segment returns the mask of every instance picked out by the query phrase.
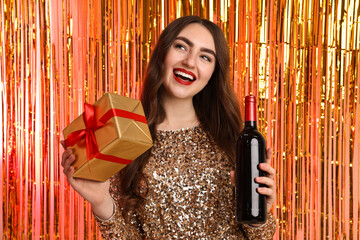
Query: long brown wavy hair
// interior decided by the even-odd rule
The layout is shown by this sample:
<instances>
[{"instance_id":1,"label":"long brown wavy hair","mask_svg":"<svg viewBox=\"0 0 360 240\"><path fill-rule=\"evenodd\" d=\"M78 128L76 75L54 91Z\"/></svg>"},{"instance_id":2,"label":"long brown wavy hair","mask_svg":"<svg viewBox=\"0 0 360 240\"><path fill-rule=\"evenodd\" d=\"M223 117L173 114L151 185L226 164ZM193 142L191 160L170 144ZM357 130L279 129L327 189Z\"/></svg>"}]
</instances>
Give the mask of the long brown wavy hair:
<instances>
[{"instance_id":1,"label":"long brown wavy hair","mask_svg":"<svg viewBox=\"0 0 360 240\"><path fill-rule=\"evenodd\" d=\"M235 142L243 124L240 115L239 107L237 99L230 84L229 74L230 70L230 65L229 50L227 42L221 29L215 24L209 21L196 16L186 16L177 19L170 23L162 32L151 56L146 72L141 96L141 100L152 136L155 137L156 126L164 120L166 114L163 108L161 101L162 94L164 90L163 85L164 61L169 49L180 32L188 25L194 23L200 24L209 30L213 37L215 45L216 55L216 65L213 73L207 85L198 94L193 97L193 104L198 118L202 126L215 141L221 149L223 149L230 159L234 162L235 154ZM139 208L142 204L145 198L146 193L140 193L139 186L144 184L145 179L142 170L150 155L151 149L150 149L122 170L120 180L120 193L122 200L123 214L125 219L127 219L128 213Z\"/></svg>"}]
</instances>

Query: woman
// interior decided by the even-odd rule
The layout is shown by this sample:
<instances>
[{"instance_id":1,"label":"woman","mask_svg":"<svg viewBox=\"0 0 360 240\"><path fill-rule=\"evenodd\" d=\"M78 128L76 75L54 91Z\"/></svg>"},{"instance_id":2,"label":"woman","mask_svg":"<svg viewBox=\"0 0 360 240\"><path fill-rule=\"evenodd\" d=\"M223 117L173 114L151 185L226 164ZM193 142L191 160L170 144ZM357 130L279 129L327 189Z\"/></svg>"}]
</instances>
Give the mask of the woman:
<instances>
[{"instance_id":1,"label":"woman","mask_svg":"<svg viewBox=\"0 0 360 240\"><path fill-rule=\"evenodd\" d=\"M236 138L242 126L238 104L229 82L229 59L228 46L221 29L211 22L195 16L186 16L173 21L162 33L150 59L146 75L141 99L155 146L141 156L108 181L102 183L73 178L74 169L71 165L75 158L70 149L64 151L62 164L69 183L82 196L91 203L93 212L97 220L104 239L246 239L272 239L276 225L274 219L270 213L266 223L260 226L239 225L236 221L233 192L235 147ZM274 169L268 164L263 164L259 167L267 173L267 177L261 177L254 180L267 186L257 190L267 196L267 207L269 211L274 201ZM272 154L269 149L267 153L269 162Z\"/></svg>"}]
</instances>

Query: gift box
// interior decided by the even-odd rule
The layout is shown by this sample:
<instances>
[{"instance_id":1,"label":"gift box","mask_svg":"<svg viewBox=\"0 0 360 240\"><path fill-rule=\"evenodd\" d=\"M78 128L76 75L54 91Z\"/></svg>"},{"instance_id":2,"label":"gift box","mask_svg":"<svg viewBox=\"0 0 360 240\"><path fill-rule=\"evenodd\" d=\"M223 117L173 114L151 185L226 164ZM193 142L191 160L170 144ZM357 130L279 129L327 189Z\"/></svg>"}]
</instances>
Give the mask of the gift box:
<instances>
[{"instance_id":1,"label":"gift box","mask_svg":"<svg viewBox=\"0 0 360 240\"><path fill-rule=\"evenodd\" d=\"M66 147L72 148L76 158L75 162L71 165L75 168L74 178L75 177L100 181L104 181L111 177L151 147L153 143L141 103L141 101L110 93L105 93L94 105L84 104L84 112L67 126L63 131Z\"/></svg>"}]
</instances>

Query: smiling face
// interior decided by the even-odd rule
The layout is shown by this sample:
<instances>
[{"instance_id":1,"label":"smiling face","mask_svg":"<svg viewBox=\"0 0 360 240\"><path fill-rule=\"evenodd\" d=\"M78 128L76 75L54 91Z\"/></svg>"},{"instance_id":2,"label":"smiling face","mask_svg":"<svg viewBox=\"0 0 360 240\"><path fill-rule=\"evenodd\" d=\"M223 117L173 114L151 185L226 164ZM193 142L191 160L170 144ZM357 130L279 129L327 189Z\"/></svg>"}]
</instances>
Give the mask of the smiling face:
<instances>
[{"instance_id":1,"label":"smiling face","mask_svg":"<svg viewBox=\"0 0 360 240\"><path fill-rule=\"evenodd\" d=\"M163 85L165 89L167 97L170 97L182 99L190 99L202 90L209 81L214 71L216 63L216 58L215 45L211 32L199 23L192 23L185 27L178 35L168 51L165 60L165 68Z\"/></svg>"}]
</instances>

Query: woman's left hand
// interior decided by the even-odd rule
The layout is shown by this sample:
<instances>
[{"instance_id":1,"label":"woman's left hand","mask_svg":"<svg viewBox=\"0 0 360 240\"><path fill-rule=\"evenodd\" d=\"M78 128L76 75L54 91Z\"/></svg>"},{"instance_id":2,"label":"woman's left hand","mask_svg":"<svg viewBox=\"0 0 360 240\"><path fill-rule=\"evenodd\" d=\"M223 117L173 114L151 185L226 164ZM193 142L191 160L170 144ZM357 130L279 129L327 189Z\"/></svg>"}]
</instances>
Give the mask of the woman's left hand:
<instances>
[{"instance_id":1,"label":"woman's left hand","mask_svg":"<svg viewBox=\"0 0 360 240\"><path fill-rule=\"evenodd\" d=\"M255 182L266 185L266 187L261 187L257 188L257 191L261 194L267 196L266 198L267 204L267 210L268 212L271 208L275 200L275 183L274 179L275 175L275 169L270 166L273 150L270 148L268 148L266 154L266 163L263 163L259 164L259 168L266 173L266 176L261 177L257 177L255 178ZM231 182L235 185L235 172L231 170L230 174L231 178Z\"/></svg>"}]
</instances>

